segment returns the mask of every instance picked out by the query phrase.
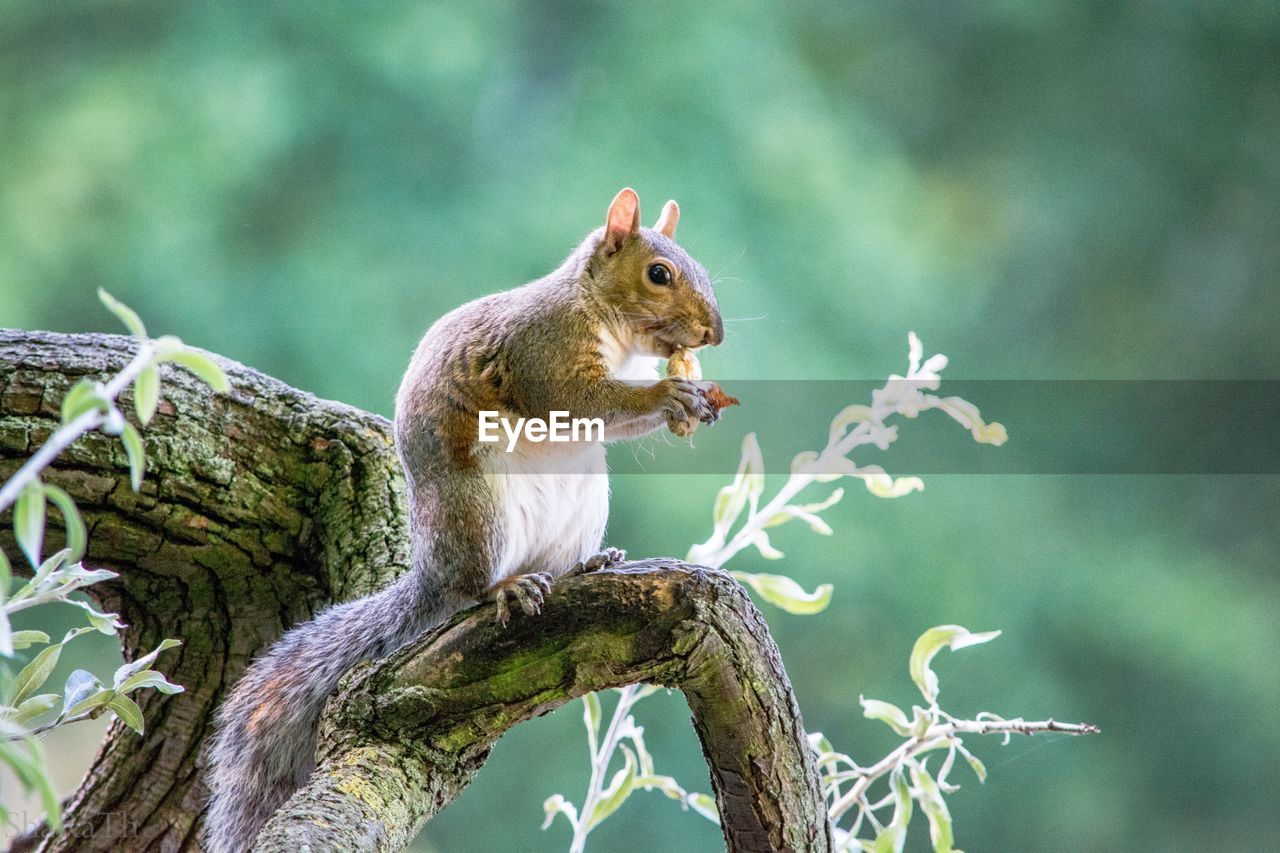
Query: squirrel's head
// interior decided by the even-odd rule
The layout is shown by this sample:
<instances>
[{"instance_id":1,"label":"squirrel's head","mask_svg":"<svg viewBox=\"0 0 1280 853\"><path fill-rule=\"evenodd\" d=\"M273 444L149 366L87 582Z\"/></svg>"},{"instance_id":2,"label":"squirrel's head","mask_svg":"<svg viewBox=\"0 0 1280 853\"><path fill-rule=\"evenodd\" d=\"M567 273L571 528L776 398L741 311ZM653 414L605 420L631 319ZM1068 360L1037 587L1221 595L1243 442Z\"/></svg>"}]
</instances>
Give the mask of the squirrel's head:
<instances>
[{"instance_id":1,"label":"squirrel's head","mask_svg":"<svg viewBox=\"0 0 1280 853\"><path fill-rule=\"evenodd\" d=\"M634 336L648 344L655 355L670 356L675 348L696 348L707 344L718 345L723 341L723 324L708 273L673 240L680 212L675 200L668 201L653 229L641 227L639 199L634 190L627 188L619 192L608 209L605 226L591 235L592 252L586 271L597 294Z\"/></svg>"}]
</instances>

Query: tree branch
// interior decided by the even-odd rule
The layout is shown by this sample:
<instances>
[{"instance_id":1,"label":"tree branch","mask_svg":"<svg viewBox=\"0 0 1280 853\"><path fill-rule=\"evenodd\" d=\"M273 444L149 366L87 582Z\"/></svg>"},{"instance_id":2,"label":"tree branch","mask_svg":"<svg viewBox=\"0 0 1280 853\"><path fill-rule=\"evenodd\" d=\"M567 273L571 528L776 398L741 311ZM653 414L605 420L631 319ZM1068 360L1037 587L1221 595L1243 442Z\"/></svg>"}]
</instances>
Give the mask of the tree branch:
<instances>
[{"instance_id":1,"label":"tree branch","mask_svg":"<svg viewBox=\"0 0 1280 853\"><path fill-rule=\"evenodd\" d=\"M518 618L506 629L495 624L490 606L473 609L391 657L357 670L331 702L323 725L318 770L263 830L256 851L335 850L401 850L431 816L455 799L486 760L492 744L510 727L591 691L645 682L684 690L707 759L729 851L827 850L832 842L816 770L793 694L765 622L741 587L726 573L666 560L651 560L557 583L539 616Z\"/></svg>"}]
</instances>

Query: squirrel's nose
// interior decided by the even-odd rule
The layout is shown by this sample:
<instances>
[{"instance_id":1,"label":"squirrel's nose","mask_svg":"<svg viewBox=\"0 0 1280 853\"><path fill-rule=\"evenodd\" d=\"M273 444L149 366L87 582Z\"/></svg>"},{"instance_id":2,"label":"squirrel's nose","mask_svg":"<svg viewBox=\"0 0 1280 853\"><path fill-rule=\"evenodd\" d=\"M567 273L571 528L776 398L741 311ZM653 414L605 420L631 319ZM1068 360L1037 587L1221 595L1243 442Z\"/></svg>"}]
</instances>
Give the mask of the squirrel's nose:
<instances>
[{"instance_id":1,"label":"squirrel's nose","mask_svg":"<svg viewBox=\"0 0 1280 853\"><path fill-rule=\"evenodd\" d=\"M702 340L702 345L719 345L723 340L723 323L719 316L713 317L713 326L705 329Z\"/></svg>"}]
</instances>

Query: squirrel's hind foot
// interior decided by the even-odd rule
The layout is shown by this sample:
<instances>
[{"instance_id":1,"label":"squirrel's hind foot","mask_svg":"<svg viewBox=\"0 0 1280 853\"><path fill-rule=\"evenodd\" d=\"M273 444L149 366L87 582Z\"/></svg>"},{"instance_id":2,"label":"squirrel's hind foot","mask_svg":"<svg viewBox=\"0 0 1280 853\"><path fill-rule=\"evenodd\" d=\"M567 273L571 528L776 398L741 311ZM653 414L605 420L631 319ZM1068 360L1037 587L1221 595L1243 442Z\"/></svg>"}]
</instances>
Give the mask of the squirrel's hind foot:
<instances>
[{"instance_id":1,"label":"squirrel's hind foot","mask_svg":"<svg viewBox=\"0 0 1280 853\"><path fill-rule=\"evenodd\" d=\"M627 557L626 552L620 549L610 547L603 549L598 553L589 558L574 565L562 576L571 577L592 572L611 567L626 561Z\"/></svg>"},{"instance_id":2,"label":"squirrel's hind foot","mask_svg":"<svg viewBox=\"0 0 1280 853\"><path fill-rule=\"evenodd\" d=\"M550 591L553 581L551 574L541 572L510 576L497 584L492 589L496 609L495 620L504 627L509 623L511 612L509 598L513 598L526 615L538 615L546 596Z\"/></svg>"}]
</instances>

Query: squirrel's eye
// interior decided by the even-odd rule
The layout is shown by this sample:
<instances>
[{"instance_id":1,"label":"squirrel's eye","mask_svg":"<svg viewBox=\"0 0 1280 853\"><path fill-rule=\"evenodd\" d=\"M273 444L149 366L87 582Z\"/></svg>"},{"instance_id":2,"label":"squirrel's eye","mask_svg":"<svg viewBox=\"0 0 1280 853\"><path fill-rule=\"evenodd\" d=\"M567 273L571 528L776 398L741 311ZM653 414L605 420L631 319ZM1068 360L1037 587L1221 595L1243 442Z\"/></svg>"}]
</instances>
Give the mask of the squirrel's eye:
<instances>
[{"instance_id":1,"label":"squirrel's eye","mask_svg":"<svg viewBox=\"0 0 1280 853\"><path fill-rule=\"evenodd\" d=\"M655 285L666 286L671 284L672 276L670 269L664 264L658 263L654 263L648 267L647 274L648 280Z\"/></svg>"}]
</instances>

